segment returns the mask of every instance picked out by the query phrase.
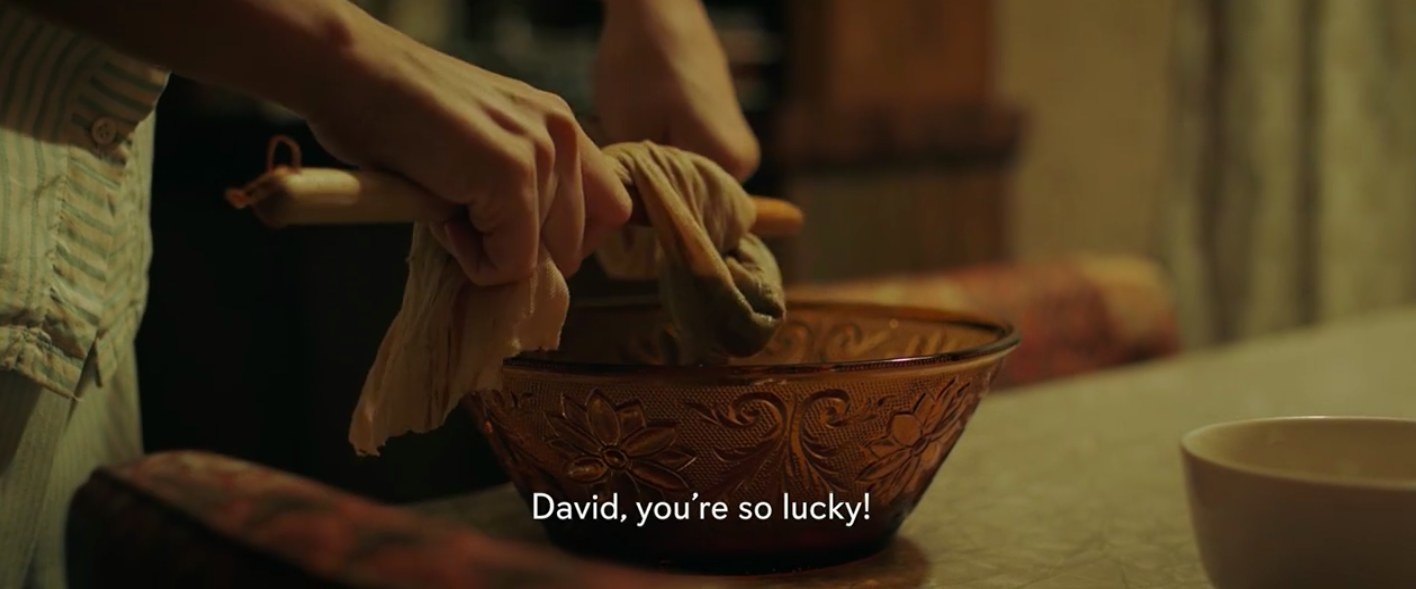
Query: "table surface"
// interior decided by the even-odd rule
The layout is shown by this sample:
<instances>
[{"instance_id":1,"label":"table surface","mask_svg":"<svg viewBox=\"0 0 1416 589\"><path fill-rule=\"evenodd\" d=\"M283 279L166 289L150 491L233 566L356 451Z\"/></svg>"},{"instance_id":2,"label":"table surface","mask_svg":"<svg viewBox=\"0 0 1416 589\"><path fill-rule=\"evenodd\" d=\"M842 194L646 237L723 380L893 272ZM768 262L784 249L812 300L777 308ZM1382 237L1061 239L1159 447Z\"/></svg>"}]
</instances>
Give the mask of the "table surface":
<instances>
[{"instance_id":1,"label":"table surface","mask_svg":"<svg viewBox=\"0 0 1416 589\"><path fill-rule=\"evenodd\" d=\"M1416 339L1416 309L1405 309L1186 355L1179 358L997 394L986 399L934 483L893 544L869 559L820 571L742 580L747 587L911 587L1069 589L1180 589L1209 587L1191 537L1177 441L1188 430L1219 421L1283 415L1369 415L1416 417L1416 359L1409 347ZM419 506L421 512L457 521L497 537L545 542L539 528L511 487L502 487Z\"/></svg>"}]
</instances>

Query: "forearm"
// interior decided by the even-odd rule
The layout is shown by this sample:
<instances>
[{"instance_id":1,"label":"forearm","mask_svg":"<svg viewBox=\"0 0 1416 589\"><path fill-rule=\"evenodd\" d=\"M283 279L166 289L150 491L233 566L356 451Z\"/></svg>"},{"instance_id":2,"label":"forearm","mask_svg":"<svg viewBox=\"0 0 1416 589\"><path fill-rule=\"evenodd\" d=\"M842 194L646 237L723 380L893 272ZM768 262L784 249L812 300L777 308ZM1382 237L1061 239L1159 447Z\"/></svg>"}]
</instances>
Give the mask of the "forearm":
<instances>
[{"instance_id":1,"label":"forearm","mask_svg":"<svg viewBox=\"0 0 1416 589\"><path fill-rule=\"evenodd\" d=\"M607 24L615 22L645 26L656 29L676 29L686 26L696 26L708 22L706 11L701 0L600 0L604 8Z\"/></svg>"},{"instance_id":2,"label":"forearm","mask_svg":"<svg viewBox=\"0 0 1416 589\"><path fill-rule=\"evenodd\" d=\"M276 102L303 114L337 99L336 93L352 91L351 82L368 75L368 57L389 34L387 28L346 0L13 0L37 13L89 35L129 55L193 78Z\"/></svg>"}]
</instances>

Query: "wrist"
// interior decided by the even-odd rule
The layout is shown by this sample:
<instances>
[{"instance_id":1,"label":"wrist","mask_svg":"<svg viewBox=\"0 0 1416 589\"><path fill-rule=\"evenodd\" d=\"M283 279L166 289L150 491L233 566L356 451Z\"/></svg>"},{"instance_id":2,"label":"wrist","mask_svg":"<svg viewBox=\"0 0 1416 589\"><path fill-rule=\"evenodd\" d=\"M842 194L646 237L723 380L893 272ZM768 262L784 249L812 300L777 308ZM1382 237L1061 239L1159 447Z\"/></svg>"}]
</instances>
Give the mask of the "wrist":
<instances>
[{"instance_id":1,"label":"wrist","mask_svg":"<svg viewBox=\"0 0 1416 589\"><path fill-rule=\"evenodd\" d=\"M338 1L322 4L330 8L308 15L297 27L299 32L284 52L287 57L278 69L285 74L273 77L267 82L273 86L262 94L306 118L327 118L336 112L350 109L354 103L371 97L383 78L390 74L387 63L392 56L403 51L398 41L399 33L380 22L351 2Z\"/></svg>"}]
</instances>

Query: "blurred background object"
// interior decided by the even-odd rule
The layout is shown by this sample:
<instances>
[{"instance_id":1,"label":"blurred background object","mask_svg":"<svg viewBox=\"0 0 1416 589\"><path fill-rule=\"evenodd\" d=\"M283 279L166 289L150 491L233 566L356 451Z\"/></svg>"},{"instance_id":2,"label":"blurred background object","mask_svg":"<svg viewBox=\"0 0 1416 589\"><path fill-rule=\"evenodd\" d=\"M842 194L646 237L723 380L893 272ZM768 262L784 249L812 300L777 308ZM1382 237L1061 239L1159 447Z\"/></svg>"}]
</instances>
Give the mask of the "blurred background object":
<instances>
[{"instance_id":1,"label":"blurred background object","mask_svg":"<svg viewBox=\"0 0 1416 589\"><path fill-rule=\"evenodd\" d=\"M1404 304L1416 298L1416 3L1372 0L1229 1L1180 0L1175 25L1175 151L1171 152L1164 229L1170 233L1164 252L1185 305L1187 338L1195 345L1235 340Z\"/></svg>"},{"instance_id":2,"label":"blurred background object","mask_svg":"<svg viewBox=\"0 0 1416 589\"><path fill-rule=\"evenodd\" d=\"M1412 301L1416 288L1416 5L1370 0L879 0L706 0L730 59L741 101L764 146L762 169L748 181L749 191L791 199L809 215L807 232L774 245L793 288L898 302L975 305L1036 326L1014 382L1021 384L1175 354L1180 339L1193 348ZM153 217L156 245L149 310L138 340L148 449L199 448L248 459L393 503L444 496L505 480L462 411L437 433L395 439L382 458L357 459L346 440L349 417L372 357L401 300L408 227L318 227L270 231L223 202L221 192L261 173L268 138L283 133L299 139L308 165L336 165L289 112L177 79L160 105ZM598 36L600 2L537 0L360 0L384 21L466 60L563 95L578 113L593 114L588 72ZM604 293L610 286L591 263L571 284L578 297Z\"/></svg>"},{"instance_id":3,"label":"blurred background object","mask_svg":"<svg viewBox=\"0 0 1416 589\"><path fill-rule=\"evenodd\" d=\"M781 192L801 205L810 221L802 235L792 241L781 262L788 279L815 281L930 270L999 259L1007 255L1006 178L1021 131L1021 115L995 96L997 38L992 0L901 0L875 2L793 0L786 3L790 34L783 93L770 152L776 154Z\"/></svg>"}]
</instances>

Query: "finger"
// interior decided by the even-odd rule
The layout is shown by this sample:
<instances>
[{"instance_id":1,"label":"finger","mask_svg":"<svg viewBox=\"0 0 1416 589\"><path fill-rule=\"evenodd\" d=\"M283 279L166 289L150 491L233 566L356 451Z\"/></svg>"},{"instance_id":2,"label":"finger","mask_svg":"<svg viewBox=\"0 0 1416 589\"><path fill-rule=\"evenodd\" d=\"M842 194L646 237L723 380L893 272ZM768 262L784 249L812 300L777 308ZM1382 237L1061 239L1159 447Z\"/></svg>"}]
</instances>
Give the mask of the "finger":
<instances>
[{"instance_id":1,"label":"finger","mask_svg":"<svg viewBox=\"0 0 1416 589\"><path fill-rule=\"evenodd\" d=\"M583 259L582 248L585 225L585 199L583 190L577 128L573 120L553 117L546 122L556 146L555 161L555 192L541 233L542 239L553 261L565 276L573 275L578 270Z\"/></svg>"},{"instance_id":2,"label":"finger","mask_svg":"<svg viewBox=\"0 0 1416 589\"><path fill-rule=\"evenodd\" d=\"M589 150L581 153L581 173L585 207L585 227L581 250L585 256L590 255L610 235L622 227L629 219L632 212L632 202L626 188L614 170L612 160L593 146L588 137L582 135L580 139L582 146L588 146Z\"/></svg>"},{"instance_id":3,"label":"finger","mask_svg":"<svg viewBox=\"0 0 1416 589\"><path fill-rule=\"evenodd\" d=\"M463 266L473 284L489 286L519 281L531 276L538 260L542 217L541 194L542 181L538 177L536 151L542 149L535 141L526 141L525 137L515 138L507 137L501 144L520 148L507 150L494 178L486 179L491 192L468 206L468 226L454 225L448 227L450 241L480 238L480 251ZM463 236L457 232L472 233Z\"/></svg>"},{"instance_id":4,"label":"finger","mask_svg":"<svg viewBox=\"0 0 1416 589\"><path fill-rule=\"evenodd\" d=\"M488 283L483 278L486 274L487 257L482 242L482 237L471 225L467 218L458 218L447 221L434 231L439 241L458 263L464 274L475 284L491 287L495 282Z\"/></svg>"}]
</instances>

